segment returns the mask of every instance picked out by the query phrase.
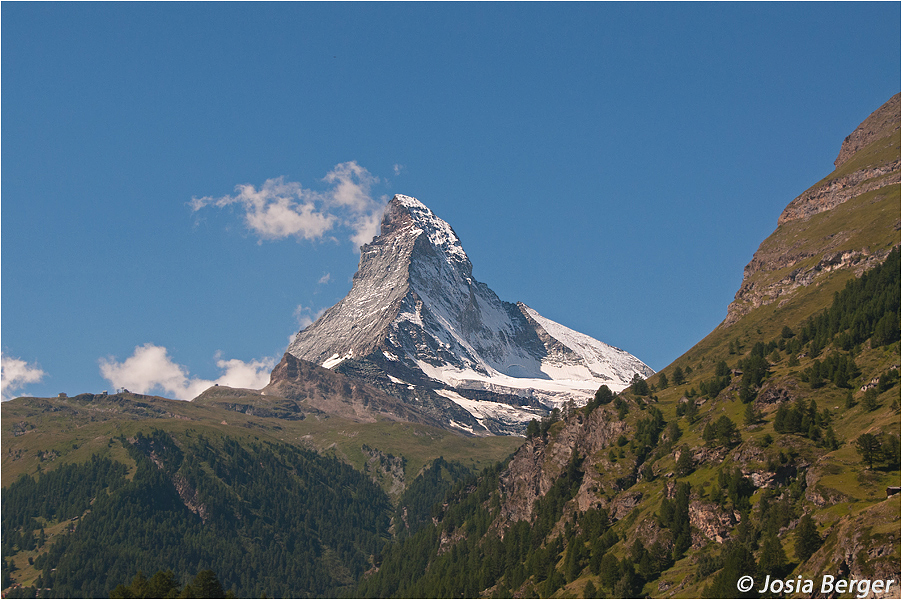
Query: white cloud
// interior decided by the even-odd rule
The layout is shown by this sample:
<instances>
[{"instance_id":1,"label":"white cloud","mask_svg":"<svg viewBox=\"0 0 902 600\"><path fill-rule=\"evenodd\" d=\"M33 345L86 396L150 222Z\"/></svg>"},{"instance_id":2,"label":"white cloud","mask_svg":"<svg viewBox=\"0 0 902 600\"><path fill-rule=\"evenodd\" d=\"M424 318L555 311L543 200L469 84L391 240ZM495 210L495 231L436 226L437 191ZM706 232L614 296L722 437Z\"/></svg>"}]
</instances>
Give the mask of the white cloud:
<instances>
[{"instance_id":1,"label":"white cloud","mask_svg":"<svg viewBox=\"0 0 902 600\"><path fill-rule=\"evenodd\" d=\"M270 374L277 362L274 358L265 358L246 362L237 359L217 360L217 367L225 371L214 383L239 388L260 389L269 384Z\"/></svg>"},{"instance_id":2,"label":"white cloud","mask_svg":"<svg viewBox=\"0 0 902 600\"><path fill-rule=\"evenodd\" d=\"M121 363L110 357L99 361L101 374L116 388L124 388L137 393L148 393L155 390L162 391L164 395L184 400L190 400L215 384L239 388L260 389L269 383L269 374L276 363L275 359L267 358L245 362L238 359L223 360L217 355L217 365L224 373L214 381L190 377L188 370L171 359L166 348L149 343L135 348L133 355Z\"/></svg>"},{"instance_id":3,"label":"white cloud","mask_svg":"<svg viewBox=\"0 0 902 600\"><path fill-rule=\"evenodd\" d=\"M370 241L377 233L386 198L374 199L370 191L380 180L354 161L337 164L322 180L332 186L328 191L319 192L303 188L300 183L285 181L283 177L268 179L259 190L251 184L238 185L234 195L219 198L209 197L193 198L189 204L195 213L206 207L224 208L235 204L244 210L245 225L262 240L273 240L292 237L318 241L337 228L347 229L346 236L358 247Z\"/></svg>"},{"instance_id":4,"label":"white cloud","mask_svg":"<svg viewBox=\"0 0 902 600\"><path fill-rule=\"evenodd\" d=\"M362 215L353 223L354 233L351 237L351 241L356 245L354 246L358 248L372 241L375 236L380 232L380 228L384 204L380 206L378 211L375 210L367 214Z\"/></svg>"},{"instance_id":5,"label":"white cloud","mask_svg":"<svg viewBox=\"0 0 902 600\"><path fill-rule=\"evenodd\" d=\"M314 309L310 307L305 307L302 305L298 305L294 312L294 316L297 321L298 326L302 329L306 328L314 322L325 312L325 308L320 309L314 313ZM293 341L295 335L291 335L289 339Z\"/></svg>"},{"instance_id":6,"label":"white cloud","mask_svg":"<svg viewBox=\"0 0 902 600\"><path fill-rule=\"evenodd\" d=\"M216 199L211 197L193 198L190 205L195 212L207 206L224 207L238 203L245 211L245 221L248 228L264 239L278 239L293 236L306 239L318 239L333 227L337 219L334 215L327 214L317 209L318 194L302 188L300 184L292 182L285 182L283 177L267 180L259 190L249 184L235 186L237 194Z\"/></svg>"},{"instance_id":7,"label":"white cloud","mask_svg":"<svg viewBox=\"0 0 902 600\"><path fill-rule=\"evenodd\" d=\"M404 165L398 164L394 164L393 167L394 172L396 176L401 174L400 173L405 169Z\"/></svg>"},{"instance_id":8,"label":"white cloud","mask_svg":"<svg viewBox=\"0 0 902 600\"><path fill-rule=\"evenodd\" d=\"M338 164L325 176L324 181L335 185L329 196L331 202L336 205L349 207L354 213L363 213L371 210L374 201L370 195L370 190L373 185L379 182L379 178L373 176L364 168L360 166L354 161Z\"/></svg>"},{"instance_id":9,"label":"white cloud","mask_svg":"<svg viewBox=\"0 0 902 600\"><path fill-rule=\"evenodd\" d=\"M331 274L330 273L326 273L318 280L318 284L326 284L330 282L331 278Z\"/></svg>"},{"instance_id":10,"label":"white cloud","mask_svg":"<svg viewBox=\"0 0 902 600\"><path fill-rule=\"evenodd\" d=\"M19 390L26 385L39 382L45 376L45 372L36 366L29 366L27 362L18 358L14 358L0 354L0 400L5 401L15 397L13 393Z\"/></svg>"}]
</instances>

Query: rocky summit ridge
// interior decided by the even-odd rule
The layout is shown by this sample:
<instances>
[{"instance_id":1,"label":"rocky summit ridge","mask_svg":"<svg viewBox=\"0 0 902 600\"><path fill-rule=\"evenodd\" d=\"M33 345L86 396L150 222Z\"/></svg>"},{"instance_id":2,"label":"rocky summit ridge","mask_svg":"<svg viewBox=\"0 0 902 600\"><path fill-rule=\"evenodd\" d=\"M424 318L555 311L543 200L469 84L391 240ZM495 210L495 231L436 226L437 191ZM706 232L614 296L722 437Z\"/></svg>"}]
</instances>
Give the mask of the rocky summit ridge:
<instances>
[{"instance_id":1,"label":"rocky summit ridge","mask_svg":"<svg viewBox=\"0 0 902 600\"><path fill-rule=\"evenodd\" d=\"M792 200L779 217L777 230L762 242L744 271L742 284L729 308L723 325L729 327L745 315L761 306L784 302L795 289L819 284L827 274L837 270L846 270L858 275L884 261L897 242L900 225L899 211L900 175L900 94L896 94L864 120L842 143L832 173Z\"/></svg>"},{"instance_id":2,"label":"rocky summit ridge","mask_svg":"<svg viewBox=\"0 0 902 600\"><path fill-rule=\"evenodd\" d=\"M349 294L296 336L287 349L288 355L367 381L454 427L476 433L518 433L530 421L569 401L583 405L603 383L616 392L628 385L635 374L647 377L655 372L631 354L551 321L524 304L503 302L487 285L472 278L472 265L452 227L414 197L396 195L386 207L379 235L361 248L360 263ZM275 370L271 386L279 382Z\"/></svg>"}]
</instances>

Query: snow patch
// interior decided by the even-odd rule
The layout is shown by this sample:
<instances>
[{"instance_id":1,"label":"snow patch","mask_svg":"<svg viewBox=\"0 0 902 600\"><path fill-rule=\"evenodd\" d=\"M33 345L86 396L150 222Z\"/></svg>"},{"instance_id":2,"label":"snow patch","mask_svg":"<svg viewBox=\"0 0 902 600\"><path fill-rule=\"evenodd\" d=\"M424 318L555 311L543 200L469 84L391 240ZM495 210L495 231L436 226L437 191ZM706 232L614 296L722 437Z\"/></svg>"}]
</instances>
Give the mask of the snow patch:
<instances>
[{"instance_id":1,"label":"snow patch","mask_svg":"<svg viewBox=\"0 0 902 600\"><path fill-rule=\"evenodd\" d=\"M438 394L445 397L466 410L484 427L487 419L508 424L519 424L526 423L533 419L541 418L541 415L505 404L494 402L472 400L464 397L458 393L450 390L435 390Z\"/></svg>"},{"instance_id":2,"label":"snow patch","mask_svg":"<svg viewBox=\"0 0 902 600\"><path fill-rule=\"evenodd\" d=\"M349 358L353 358L353 352L349 351L345 355L341 356L337 353L333 354L330 358L323 362L322 365L324 368L331 369L338 365Z\"/></svg>"}]
</instances>

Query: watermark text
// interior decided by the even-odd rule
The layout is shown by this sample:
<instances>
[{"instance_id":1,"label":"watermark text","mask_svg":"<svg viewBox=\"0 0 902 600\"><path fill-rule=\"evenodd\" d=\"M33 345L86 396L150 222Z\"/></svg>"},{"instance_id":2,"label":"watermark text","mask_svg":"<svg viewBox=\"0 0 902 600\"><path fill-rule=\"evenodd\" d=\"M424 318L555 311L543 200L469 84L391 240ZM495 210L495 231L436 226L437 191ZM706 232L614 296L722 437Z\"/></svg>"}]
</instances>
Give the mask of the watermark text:
<instances>
[{"instance_id":1,"label":"watermark text","mask_svg":"<svg viewBox=\"0 0 902 600\"><path fill-rule=\"evenodd\" d=\"M831 575L823 575L819 581L798 577L794 579L773 579L767 574L762 589L755 590L760 594L768 593L775 594L791 594L795 593L814 594L816 590L822 595L850 593L860 600L872 593L878 594L887 593L896 582L892 579L846 579L835 577ZM755 587L754 578L750 576L744 576L738 579L736 586L740 592L749 592Z\"/></svg>"}]
</instances>

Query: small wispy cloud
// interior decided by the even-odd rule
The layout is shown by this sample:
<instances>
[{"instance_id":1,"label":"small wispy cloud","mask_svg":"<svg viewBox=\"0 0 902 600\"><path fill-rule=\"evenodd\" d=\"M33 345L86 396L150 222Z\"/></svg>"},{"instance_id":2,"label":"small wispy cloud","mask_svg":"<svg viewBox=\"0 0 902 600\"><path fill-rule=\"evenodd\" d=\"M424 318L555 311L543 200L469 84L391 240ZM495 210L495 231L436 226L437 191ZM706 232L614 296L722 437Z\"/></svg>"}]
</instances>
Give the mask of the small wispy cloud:
<instances>
[{"instance_id":1,"label":"small wispy cloud","mask_svg":"<svg viewBox=\"0 0 902 600\"><path fill-rule=\"evenodd\" d=\"M26 361L0 354L0 400L5 401L13 398L18 391L28 384L40 382L45 375L44 371L35 365L29 365Z\"/></svg>"},{"instance_id":2,"label":"small wispy cloud","mask_svg":"<svg viewBox=\"0 0 902 600\"><path fill-rule=\"evenodd\" d=\"M401 174L401 172L405 169L404 165L398 164L394 164L393 167L394 173L396 176Z\"/></svg>"},{"instance_id":3,"label":"small wispy cloud","mask_svg":"<svg viewBox=\"0 0 902 600\"><path fill-rule=\"evenodd\" d=\"M310 307L306 307L302 305L298 305L295 309L294 314L297 324L302 330L312 324L326 311L325 307L315 311ZM293 340L294 334L288 339Z\"/></svg>"},{"instance_id":4,"label":"small wispy cloud","mask_svg":"<svg viewBox=\"0 0 902 600\"><path fill-rule=\"evenodd\" d=\"M323 179L331 188L324 192L304 188L300 183L287 181L282 177L266 180L260 189L250 184L236 185L235 194L217 198L208 196L193 199L188 203L194 213L208 207L222 208L235 205L244 211L244 220L248 229L259 237L259 242L293 237L308 240L319 240L339 229L345 229L345 235L358 247L370 241L376 234L386 202L385 198L375 199L371 192L380 179L354 161L337 164Z\"/></svg>"},{"instance_id":5,"label":"small wispy cloud","mask_svg":"<svg viewBox=\"0 0 902 600\"><path fill-rule=\"evenodd\" d=\"M183 400L191 400L214 384L238 388L260 389L269 383L269 374L277 362L274 358L265 358L247 362L236 359L223 360L217 352L217 367L222 370L222 375L215 380L207 380L190 376L188 369L172 360L166 348L149 343L142 346L137 346L132 356L121 362L112 357L99 360L101 375L116 388L125 388L130 391L143 394L160 390L164 395Z\"/></svg>"},{"instance_id":6,"label":"small wispy cloud","mask_svg":"<svg viewBox=\"0 0 902 600\"><path fill-rule=\"evenodd\" d=\"M321 285L329 283L331 279L331 274L329 273L325 273L318 281L317 283Z\"/></svg>"}]
</instances>

